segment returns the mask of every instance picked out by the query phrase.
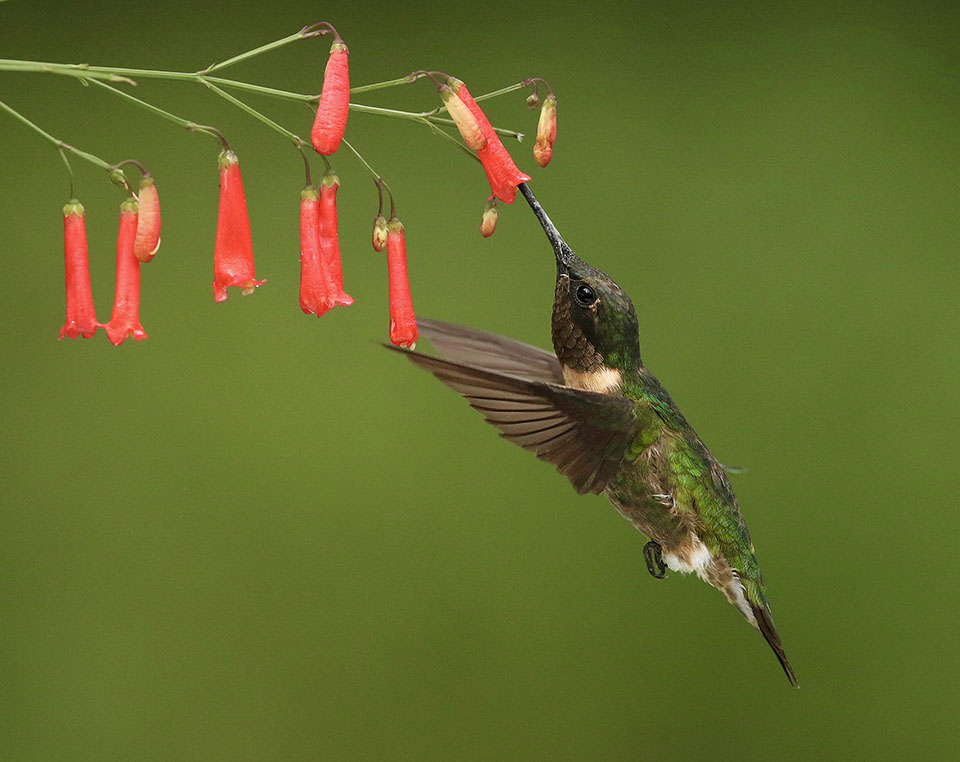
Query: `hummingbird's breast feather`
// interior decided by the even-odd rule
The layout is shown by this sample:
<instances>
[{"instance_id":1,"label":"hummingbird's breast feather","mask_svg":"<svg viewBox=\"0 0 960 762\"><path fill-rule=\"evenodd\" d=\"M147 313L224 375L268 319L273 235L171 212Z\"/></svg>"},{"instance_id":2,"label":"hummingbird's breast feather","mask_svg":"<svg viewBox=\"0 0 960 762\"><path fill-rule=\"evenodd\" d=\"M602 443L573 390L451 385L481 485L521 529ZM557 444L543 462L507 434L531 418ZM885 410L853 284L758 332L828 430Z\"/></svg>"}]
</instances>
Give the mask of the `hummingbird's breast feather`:
<instances>
[{"instance_id":1,"label":"hummingbird's breast feather","mask_svg":"<svg viewBox=\"0 0 960 762\"><path fill-rule=\"evenodd\" d=\"M565 384L568 386L589 391L604 393L610 393L620 388L622 383L622 375L619 370L603 366L596 370L580 371L563 364L562 368Z\"/></svg>"}]
</instances>

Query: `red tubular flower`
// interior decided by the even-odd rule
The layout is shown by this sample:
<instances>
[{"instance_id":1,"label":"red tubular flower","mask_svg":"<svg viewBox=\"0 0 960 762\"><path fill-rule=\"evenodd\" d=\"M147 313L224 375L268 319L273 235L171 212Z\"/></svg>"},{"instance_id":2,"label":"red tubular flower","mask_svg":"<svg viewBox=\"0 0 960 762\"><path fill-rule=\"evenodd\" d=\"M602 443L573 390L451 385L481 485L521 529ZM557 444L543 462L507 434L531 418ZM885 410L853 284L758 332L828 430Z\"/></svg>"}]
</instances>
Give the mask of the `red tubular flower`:
<instances>
[{"instance_id":1,"label":"red tubular flower","mask_svg":"<svg viewBox=\"0 0 960 762\"><path fill-rule=\"evenodd\" d=\"M461 81L451 78L448 83L479 123L486 142L477 152L486 173L494 196L508 204L512 204L515 198L517 185L530 180L530 177L520 171L505 148L488 120L465 86Z\"/></svg>"},{"instance_id":2,"label":"red tubular flower","mask_svg":"<svg viewBox=\"0 0 960 762\"><path fill-rule=\"evenodd\" d=\"M382 252L386 249L388 232L387 224L387 220L382 214L378 214L375 221L372 233L372 244L375 251Z\"/></svg>"},{"instance_id":3,"label":"red tubular flower","mask_svg":"<svg viewBox=\"0 0 960 762\"><path fill-rule=\"evenodd\" d=\"M314 124L311 133L311 141L316 151L323 155L330 155L337 151L344 134L349 110L349 77L348 48L338 35L331 46L325 70L322 89Z\"/></svg>"},{"instance_id":4,"label":"red tubular flower","mask_svg":"<svg viewBox=\"0 0 960 762\"><path fill-rule=\"evenodd\" d=\"M325 266L320 244L320 194L315 185L305 187L301 193L300 224L301 251L300 256L301 273L300 288L300 306L304 313L320 316L324 314L336 305L335 296L338 292L329 271Z\"/></svg>"},{"instance_id":5,"label":"red tubular flower","mask_svg":"<svg viewBox=\"0 0 960 762\"><path fill-rule=\"evenodd\" d=\"M227 287L242 287L244 296L250 294L266 281L255 279L251 233L240 168L236 154L231 150L223 150L219 156L220 176L220 195L214 269L215 275L213 286L215 301L220 302L227 300Z\"/></svg>"},{"instance_id":6,"label":"red tubular flower","mask_svg":"<svg viewBox=\"0 0 960 762\"><path fill-rule=\"evenodd\" d=\"M310 184L301 191L300 214L300 288L299 301L302 311L307 314L315 314L320 317L334 305L328 300L325 280L320 261L319 224L319 190Z\"/></svg>"},{"instance_id":7,"label":"red tubular flower","mask_svg":"<svg viewBox=\"0 0 960 762\"><path fill-rule=\"evenodd\" d=\"M117 265L115 298L111 320L105 327L110 342L118 346L131 336L138 341L148 338L140 322L139 315L140 291L140 262L134 254L134 245L137 228L138 214L138 204L132 196L122 203L117 245Z\"/></svg>"},{"instance_id":8,"label":"red tubular flower","mask_svg":"<svg viewBox=\"0 0 960 762\"><path fill-rule=\"evenodd\" d=\"M537 136L533 152L537 163L542 167L547 167L552 157L554 144L556 139L557 125L557 98L551 94L544 99L539 118Z\"/></svg>"},{"instance_id":9,"label":"red tubular flower","mask_svg":"<svg viewBox=\"0 0 960 762\"><path fill-rule=\"evenodd\" d=\"M481 224L481 232L484 238L490 237L495 231L499 215L499 212L495 198L491 197L487 201L482 217Z\"/></svg>"},{"instance_id":10,"label":"red tubular flower","mask_svg":"<svg viewBox=\"0 0 960 762\"><path fill-rule=\"evenodd\" d=\"M334 305L348 306L354 303L353 297L343 291L343 277L341 256L338 237L338 220L336 198L339 187L339 180L335 172L331 169L324 175L320 188L319 215L320 220L319 233L322 266L328 272L334 289L331 294L334 300Z\"/></svg>"},{"instance_id":11,"label":"red tubular flower","mask_svg":"<svg viewBox=\"0 0 960 762\"><path fill-rule=\"evenodd\" d=\"M413 308L407 269L404 230L402 223L395 217L388 222L387 250L388 260L390 317L390 341L397 346L414 348L419 335Z\"/></svg>"},{"instance_id":12,"label":"red tubular flower","mask_svg":"<svg viewBox=\"0 0 960 762\"><path fill-rule=\"evenodd\" d=\"M59 334L59 339L83 337L92 338L101 324L97 322L93 303L89 270L88 250L85 229L85 211L81 203L76 199L72 199L63 207L65 250L66 321Z\"/></svg>"},{"instance_id":13,"label":"red tubular flower","mask_svg":"<svg viewBox=\"0 0 960 762\"><path fill-rule=\"evenodd\" d=\"M152 175L146 174L141 180L138 196L139 211L134 250L135 256L142 262L148 262L152 260L160 245L161 216L157 190Z\"/></svg>"}]
</instances>

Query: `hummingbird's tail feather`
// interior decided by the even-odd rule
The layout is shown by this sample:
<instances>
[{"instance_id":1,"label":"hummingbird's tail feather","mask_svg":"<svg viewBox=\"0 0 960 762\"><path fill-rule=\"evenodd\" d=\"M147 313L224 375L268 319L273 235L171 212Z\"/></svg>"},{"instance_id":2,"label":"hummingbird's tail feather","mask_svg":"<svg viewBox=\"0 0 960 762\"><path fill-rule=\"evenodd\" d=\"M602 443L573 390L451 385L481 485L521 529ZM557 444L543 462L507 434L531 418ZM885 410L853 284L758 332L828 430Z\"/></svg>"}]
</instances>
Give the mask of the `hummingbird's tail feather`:
<instances>
[{"instance_id":1,"label":"hummingbird's tail feather","mask_svg":"<svg viewBox=\"0 0 960 762\"><path fill-rule=\"evenodd\" d=\"M793 669L788 660L769 611L766 607L753 604L752 608L758 628L775 654L790 683L794 687L800 687Z\"/></svg>"}]
</instances>

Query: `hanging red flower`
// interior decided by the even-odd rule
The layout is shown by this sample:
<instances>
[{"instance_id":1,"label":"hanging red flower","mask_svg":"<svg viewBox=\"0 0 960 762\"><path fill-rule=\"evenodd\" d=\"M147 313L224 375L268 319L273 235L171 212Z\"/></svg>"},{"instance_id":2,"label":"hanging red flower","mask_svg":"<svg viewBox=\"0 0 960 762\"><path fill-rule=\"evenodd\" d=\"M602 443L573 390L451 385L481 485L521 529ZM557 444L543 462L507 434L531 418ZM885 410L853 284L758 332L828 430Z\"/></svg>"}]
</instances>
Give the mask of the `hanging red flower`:
<instances>
[{"instance_id":1,"label":"hanging red flower","mask_svg":"<svg viewBox=\"0 0 960 762\"><path fill-rule=\"evenodd\" d=\"M331 47L325 70L321 94L311 135L311 142L316 151L324 156L335 153L338 149L344 134L349 110L349 77L348 48L337 34Z\"/></svg>"},{"instance_id":2,"label":"hanging red flower","mask_svg":"<svg viewBox=\"0 0 960 762\"><path fill-rule=\"evenodd\" d=\"M332 294L335 306L348 306L354 303L353 298L343 290L343 275L338 233L338 217L336 199L339 186L339 178L333 170L329 169L323 177L320 188L319 211L319 236L323 266L329 273L334 290Z\"/></svg>"},{"instance_id":3,"label":"hanging red flower","mask_svg":"<svg viewBox=\"0 0 960 762\"><path fill-rule=\"evenodd\" d=\"M220 177L220 196L214 266L215 278L213 285L215 300L221 302L227 300L227 287L241 287L244 295L252 294L256 287L266 282L255 277L251 232L241 173L237 156L232 150L226 149L219 155Z\"/></svg>"},{"instance_id":4,"label":"hanging red flower","mask_svg":"<svg viewBox=\"0 0 960 762\"><path fill-rule=\"evenodd\" d=\"M121 207L121 211L117 242L116 281L115 297L111 320L105 327L110 343L119 346L130 336L139 342L148 337L140 322L139 314L140 298L140 262L134 254L134 245L137 228L138 208L136 199L132 197L124 201Z\"/></svg>"},{"instance_id":5,"label":"hanging red flower","mask_svg":"<svg viewBox=\"0 0 960 762\"><path fill-rule=\"evenodd\" d=\"M388 261L390 319L390 341L397 346L414 348L419 335L413 308L408 276L406 255L404 225L395 217L388 222L387 249Z\"/></svg>"},{"instance_id":6,"label":"hanging red flower","mask_svg":"<svg viewBox=\"0 0 960 762\"><path fill-rule=\"evenodd\" d=\"M85 209L77 199L71 199L63 208L65 249L66 321L59 334L59 339L81 337L92 338L100 325L97 321L92 296L89 268L88 249L85 228Z\"/></svg>"}]
</instances>

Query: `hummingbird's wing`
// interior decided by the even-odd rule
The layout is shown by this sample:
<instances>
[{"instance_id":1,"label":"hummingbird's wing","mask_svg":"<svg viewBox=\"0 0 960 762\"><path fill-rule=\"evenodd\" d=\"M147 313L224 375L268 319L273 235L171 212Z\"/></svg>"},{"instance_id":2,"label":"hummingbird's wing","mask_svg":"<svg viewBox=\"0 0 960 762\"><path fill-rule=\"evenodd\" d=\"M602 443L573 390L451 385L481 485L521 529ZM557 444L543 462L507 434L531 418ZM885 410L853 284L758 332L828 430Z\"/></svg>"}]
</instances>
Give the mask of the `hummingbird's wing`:
<instances>
[{"instance_id":1,"label":"hummingbird's wing","mask_svg":"<svg viewBox=\"0 0 960 762\"><path fill-rule=\"evenodd\" d=\"M551 383L530 380L385 345L389 348L404 354L417 365L427 370L460 394L492 424L501 431L501 436L535 453L537 457L551 463L568 478L578 493L602 492L611 476L616 473L638 428L632 414L634 404L624 396L586 391Z\"/></svg>"},{"instance_id":2,"label":"hummingbird's wing","mask_svg":"<svg viewBox=\"0 0 960 762\"><path fill-rule=\"evenodd\" d=\"M430 339L437 352L444 358L465 364L530 380L543 381L560 385L565 383L561 367L556 355L552 352L499 335L441 321L418 318L418 326L422 335Z\"/></svg>"}]
</instances>

